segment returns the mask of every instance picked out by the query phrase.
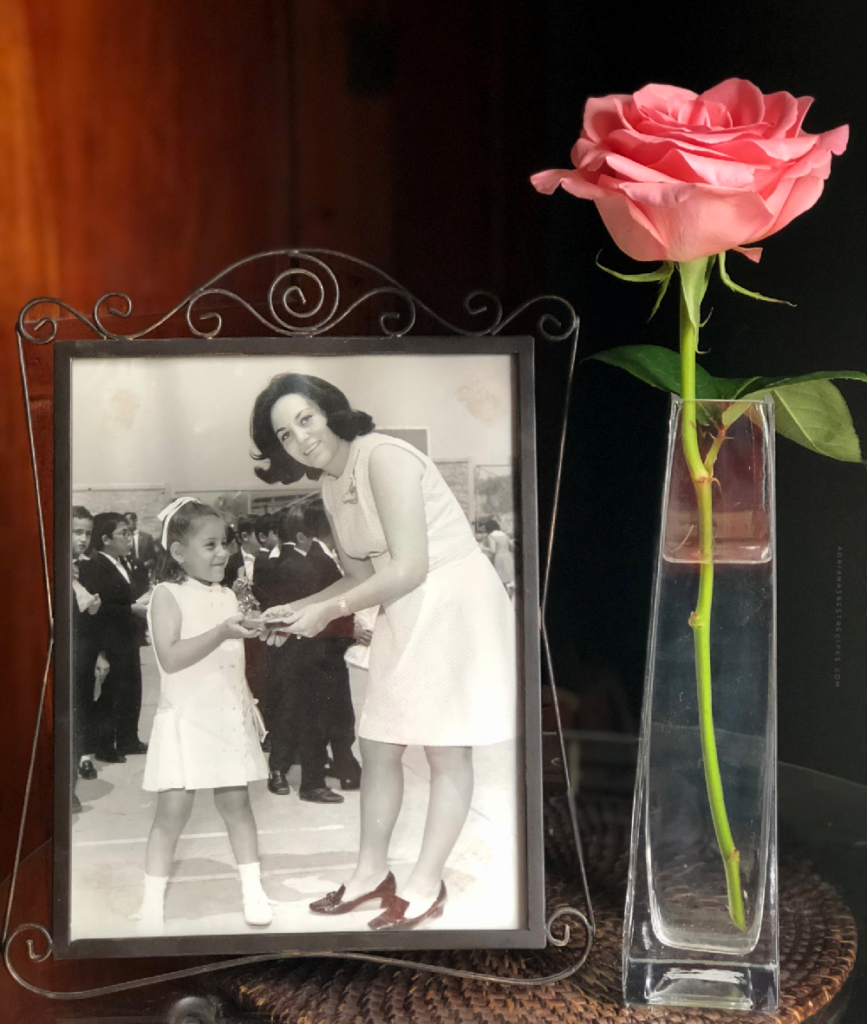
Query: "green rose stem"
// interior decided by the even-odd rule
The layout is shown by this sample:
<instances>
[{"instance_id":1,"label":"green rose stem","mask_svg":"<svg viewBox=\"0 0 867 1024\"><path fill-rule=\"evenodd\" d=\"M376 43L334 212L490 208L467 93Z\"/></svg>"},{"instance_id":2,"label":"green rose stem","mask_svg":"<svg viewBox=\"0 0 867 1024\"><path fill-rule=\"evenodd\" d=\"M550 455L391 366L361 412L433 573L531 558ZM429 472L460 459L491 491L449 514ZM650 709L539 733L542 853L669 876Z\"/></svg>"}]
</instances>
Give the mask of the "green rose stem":
<instances>
[{"instance_id":1,"label":"green rose stem","mask_svg":"<svg viewBox=\"0 0 867 1024\"><path fill-rule=\"evenodd\" d=\"M710 636L714 575L713 496L713 465L725 435L723 429L718 435L705 461L700 455L696 410L696 359L700 321L700 307L713 259L705 258L678 264L681 286L680 327L681 394L684 401L681 432L683 450L696 495L699 517L699 546L700 568L698 602L688 621L693 631L701 747L706 785L712 820L725 871L730 918L738 929L745 930L745 917L740 877L740 856L733 840L726 810L718 757L713 718Z\"/></svg>"}]
</instances>

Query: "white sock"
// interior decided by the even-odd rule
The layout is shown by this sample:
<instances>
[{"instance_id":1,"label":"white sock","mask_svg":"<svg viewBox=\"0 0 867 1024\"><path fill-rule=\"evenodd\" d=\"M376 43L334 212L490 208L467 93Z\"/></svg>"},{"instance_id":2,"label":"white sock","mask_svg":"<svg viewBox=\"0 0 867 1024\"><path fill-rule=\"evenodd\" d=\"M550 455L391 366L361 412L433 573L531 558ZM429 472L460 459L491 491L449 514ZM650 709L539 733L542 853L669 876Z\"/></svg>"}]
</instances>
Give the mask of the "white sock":
<instances>
[{"instance_id":1,"label":"white sock","mask_svg":"<svg viewBox=\"0 0 867 1024\"><path fill-rule=\"evenodd\" d=\"M153 926L162 925L164 914L164 901L168 877L152 876L146 873L144 877L144 890L140 912L137 916L144 924Z\"/></svg>"},{"instance_id":2,"label":"white sock","mask_svg":"<svg viewBox=\"0 0 867 1024\"><path fill-rule=\"evenodd\" d=\"M238 865L242 889L242 894L244 901L253 900L258 898L267 899L261 884L261 876L260 861Z\"/></svg>"}]
</instances>

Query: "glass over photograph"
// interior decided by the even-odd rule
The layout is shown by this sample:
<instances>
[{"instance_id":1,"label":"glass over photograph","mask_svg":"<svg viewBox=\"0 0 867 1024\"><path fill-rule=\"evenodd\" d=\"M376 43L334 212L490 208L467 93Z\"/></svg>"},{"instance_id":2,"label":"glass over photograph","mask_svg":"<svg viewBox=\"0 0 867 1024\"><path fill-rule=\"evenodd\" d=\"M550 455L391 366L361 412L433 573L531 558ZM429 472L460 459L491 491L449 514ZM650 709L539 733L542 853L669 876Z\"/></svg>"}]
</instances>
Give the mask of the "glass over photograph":
<instances>
[{"instance_id":1,"label":"glass over photograph","mask_svg":"<svg viewBox=\"0 0 867 1024\"><path fill-rule=\"evenodd\" d=\"M68 831L57 860L71 955L84 940L251 936L313 936L313 947L329 948L328 934L341 934L344 946L399 946L403 937L441 931L507 933L529 928L527 828L537 822L525 729L527 701L538 703L538 678L527 678L523 545L537 543L523 534L518 362L513 354L449 353L433 354L221 354L74 357L69 360L69 494L56 493L57 509L68 498L69 554L71 579L68 680L57 684L69 758ZM409 945L438 945L434 934Z\"/></svg>"}]
</instances>

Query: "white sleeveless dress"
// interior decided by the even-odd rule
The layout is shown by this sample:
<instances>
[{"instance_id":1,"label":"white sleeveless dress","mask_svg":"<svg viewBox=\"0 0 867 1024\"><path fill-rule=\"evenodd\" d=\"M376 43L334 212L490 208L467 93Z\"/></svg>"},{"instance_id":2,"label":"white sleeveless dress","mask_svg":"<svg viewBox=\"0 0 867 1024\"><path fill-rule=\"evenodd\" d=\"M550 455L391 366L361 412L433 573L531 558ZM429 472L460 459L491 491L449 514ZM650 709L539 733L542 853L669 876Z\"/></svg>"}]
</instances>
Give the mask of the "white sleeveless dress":
<instances>
[{"instance_id":1,"label":"white sleeveless dress","mask_svg":"<svg viewBox=\"0 0 867 1024\"><path fill-rule=\"evenodd\" d=\"M401 744L468 746L491 744L515 737L517 729L515 611L495 570L478 546L465 514L434 463L410 444L375 432L356 438L351 444L348 462L340 477L323 476L323 498L343 550L354 559L370 559L376 572L388 565L390 557L370 486L368 466L370 453L381 444L395 445L412 453L424 466L422 485L428 538L429 572L421 586L380 610L371 641L368 686L357 732L363 738Z\"/></svg>"},{"instance_id":2,"label":"white sleeveless dress","mask_svg":"<svg viewBox=\"0 0 867 1024\"><path fill-rule=\"evenodd\" d=\"M262 719L246 682L243 640L229 638L196 665L168 674L156 658L160 676L160 697L149 742L143 781L144 790L157 791L179 788L191 790L244 785L251 781L268 777L267 765L261 749ZM164 588L172 594L181 612L181 640L200 635L240 611L236 596L230 588L189 579L181 583L160 583L156 589ZM150 609L147 618L152 632Z\"/></svg>"}]
</instances>

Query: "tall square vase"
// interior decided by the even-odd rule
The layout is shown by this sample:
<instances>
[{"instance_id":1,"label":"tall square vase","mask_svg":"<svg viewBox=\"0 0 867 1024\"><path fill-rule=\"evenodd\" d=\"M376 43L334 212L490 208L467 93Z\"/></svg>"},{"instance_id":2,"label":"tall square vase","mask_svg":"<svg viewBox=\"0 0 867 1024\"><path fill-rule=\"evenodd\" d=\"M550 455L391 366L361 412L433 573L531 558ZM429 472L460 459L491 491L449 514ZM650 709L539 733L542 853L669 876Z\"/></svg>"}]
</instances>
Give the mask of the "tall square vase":
<instances>
[{"instance_id":1,"label":"tall square vase","mask_svg":"<svg viewBox=\"0 0 867 1024\"><path fill-rule=\"evenodd\" d=\"M779 988L776 804L776 613L774 435L773 401L687 403L673 396L659 544L653 592L623 942L623 995L629 1004L709 1007L730 1010L771 1011L777 1007ZM699 543L699 505L681 446L684 417L695 416L702 458L713 468L713 550ZM712 603L701 604L709 632L709 655L700 655L694 634L701 579L712 588Z\"/></svg>"}]
</instances>

